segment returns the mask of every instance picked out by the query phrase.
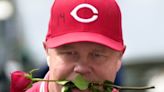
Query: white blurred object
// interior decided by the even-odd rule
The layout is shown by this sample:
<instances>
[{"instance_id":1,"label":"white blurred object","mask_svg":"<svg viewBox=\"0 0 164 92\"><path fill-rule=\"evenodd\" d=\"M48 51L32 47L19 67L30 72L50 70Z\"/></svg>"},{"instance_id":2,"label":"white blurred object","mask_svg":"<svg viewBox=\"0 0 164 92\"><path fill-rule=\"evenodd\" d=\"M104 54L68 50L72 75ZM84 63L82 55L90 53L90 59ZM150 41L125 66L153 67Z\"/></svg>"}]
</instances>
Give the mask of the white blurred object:
<instances>
[{"instance_id":1,"label":"white blurred object","mask_svg":"<svg viewBox=\"0 0 164 92\"><path fill-rule=\"evenodd\" d=\"M10 60L6 62L4 71L5 71L6 76L10 79L10 74L15 71L17 70L21 70L19 71L23 70L23 69L21 64L14 60Z\"/></svg>"},{"instance_id":2,"label":"white blurred object","mask_svg":"<svg viewBox=\"0 0 164 92\"><path fill-rule=\"evenodd\" d=\"M148 84L148 85L152 85L155 86L155 89L148 90L147 92L164 92L164 86L163 88L164 84L164 73L162 73L160 74L155 76L151 78Z\"/></svg>"},{"instance_id":3,"label":"white blurred object","mask_svg":"<svg viewBox=\"0 0 164 92\"><path fill-rule=\"evenodd\" d=\"M13 5L7 0L0 0L0 21L3 20L5 20L11 17L13 13Z\"/></svg>"}]
</instances>

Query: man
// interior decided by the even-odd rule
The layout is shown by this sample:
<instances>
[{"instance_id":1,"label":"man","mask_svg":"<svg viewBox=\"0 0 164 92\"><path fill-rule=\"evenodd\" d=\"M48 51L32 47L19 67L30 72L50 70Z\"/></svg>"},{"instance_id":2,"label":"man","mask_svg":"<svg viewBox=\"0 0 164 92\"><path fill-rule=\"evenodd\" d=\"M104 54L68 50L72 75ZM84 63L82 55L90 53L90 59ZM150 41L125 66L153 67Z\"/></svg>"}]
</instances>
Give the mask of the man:
<instances>
[{"instance_id":1,"label":"man","mask_svg":"<svg viewBox=\"0 0 164 92\"><path fill-rule=\"evenodd\" d=\"M97 81L102 82L106 80L114 81L118 70L120 69L122 55L125 49L125 45L124 45L122 36L121 19L121 15L120 10L115 0L55 0L55 1L52 7L48 33L47 32L46 40L43 44L45 49L47 58L47 62L49 66L49 71L44 79L55 80L60 80L64 79L68 80L72 80L79 74L83 76L86 80L91 81ZM53 82L40 82L35 84L26 92L61 92L61 88L62 86ZM82 92L77 89L73 89L72 92ZM84 92L89 92L89 90L85 90Z\"/></svg>"}]
</instances>

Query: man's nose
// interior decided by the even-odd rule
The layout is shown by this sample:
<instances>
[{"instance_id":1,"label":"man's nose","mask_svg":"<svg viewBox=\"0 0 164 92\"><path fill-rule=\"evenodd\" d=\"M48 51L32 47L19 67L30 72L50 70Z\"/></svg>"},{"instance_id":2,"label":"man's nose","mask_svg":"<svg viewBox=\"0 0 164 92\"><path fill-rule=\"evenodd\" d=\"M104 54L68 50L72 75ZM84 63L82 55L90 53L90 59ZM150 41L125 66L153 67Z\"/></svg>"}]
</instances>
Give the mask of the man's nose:
<instances>
[{"instance_id":1,"label":"man's nose","mask_svg":"<svg viewBox=\"0 0 164 92\"><path fill-rule=\"evenodd\" d=\"M76 64L74 68L74 72L77 73L81 74L82 75L87 75L91 73L91 69L88 65L84 64Z\"/></svg>"}]
</instances>

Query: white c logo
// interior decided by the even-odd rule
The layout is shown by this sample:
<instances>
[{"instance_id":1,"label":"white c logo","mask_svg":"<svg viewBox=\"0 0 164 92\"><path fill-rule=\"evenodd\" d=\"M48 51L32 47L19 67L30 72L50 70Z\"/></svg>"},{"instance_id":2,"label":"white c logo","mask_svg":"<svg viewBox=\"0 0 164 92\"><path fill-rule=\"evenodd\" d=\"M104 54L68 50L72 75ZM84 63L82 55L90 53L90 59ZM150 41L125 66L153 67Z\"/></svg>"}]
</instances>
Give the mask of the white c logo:
<instances>
[{"instance_id":1,"label":"white c logo","mask_svg":"<svg viewBox=\"0 0 164 92\"><path fill-rule=\"evenodd\" d=\"M73 9L74 10L70 13L73 17L74 18L78 21L83 23L87 23L95 21L98 17L99 16L95 14L98 14L98 10L93 6L89 4L81 4L79 5ZM91 16L93 17L87 19L81 18L77 15L77 11L82 8L84 8L85 7L91 9L92 11L95 15Z\"/></svg>"}]
</instances>

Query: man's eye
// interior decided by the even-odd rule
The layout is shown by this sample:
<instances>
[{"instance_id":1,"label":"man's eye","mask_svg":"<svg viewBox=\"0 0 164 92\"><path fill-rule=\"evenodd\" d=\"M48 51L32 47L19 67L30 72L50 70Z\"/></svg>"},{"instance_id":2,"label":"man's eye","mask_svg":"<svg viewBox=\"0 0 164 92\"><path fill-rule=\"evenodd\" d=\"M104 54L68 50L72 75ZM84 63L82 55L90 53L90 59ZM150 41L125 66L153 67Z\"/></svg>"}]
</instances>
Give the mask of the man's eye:
<instances>
[{"instance_id":1,"label":"man's eye","mask_svg":"<svg viewBox=\"0 0 164 92\"><path fill-rule=\"evenodd\" d=\"M97 53L93 53L92 55L96 57L103 57L105 55Z\"/></svg>"},{"instance_id":2,"label":"man's eye","mask_svg":"<svg viewBox=\"0 0 164 92\"><path fill-rule=\"evenodd\" d=\"M93 53L91 54L91 58L94 62L95 61L101 62L106 61L107 57L108 56L102 53Z\"/></svg>"},{"instance_id":3,"label":"man's eye","mask_svg":"<svg viewBox=\"0 0 164 92\"><path fill-rule=\"evenodd\" d=\"M77 53L74 51L67 51L65 52L60 52L60 54L67 55L75 55Z\"/></svg>"},{"instance_id":4,"label":"man's eye","mask_svg":"<svg viewBox=\"0 0 164 92\"><path fill-rule=\"evenodd\" d=\"M73 61L71 62L77 61L77 60L79 57L78 53L75 51L63 51L65 52L61 52L59 53L63 60L66 61L70 61L68 62Z\"/></svg>"},{"instance_id":5,"label":"man's eye","mask_svg":"<svg viewBox=\"0 0 164 92\"><path fill-rule=\"evenodd\" d=\"M73 51L69 51L71 52L65 52L65 54L70 55L75 55L77 53Z\"/></svg>"}]
</instances>

